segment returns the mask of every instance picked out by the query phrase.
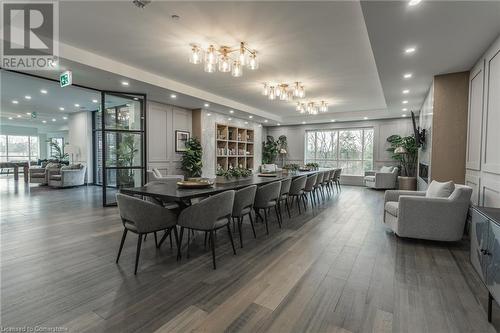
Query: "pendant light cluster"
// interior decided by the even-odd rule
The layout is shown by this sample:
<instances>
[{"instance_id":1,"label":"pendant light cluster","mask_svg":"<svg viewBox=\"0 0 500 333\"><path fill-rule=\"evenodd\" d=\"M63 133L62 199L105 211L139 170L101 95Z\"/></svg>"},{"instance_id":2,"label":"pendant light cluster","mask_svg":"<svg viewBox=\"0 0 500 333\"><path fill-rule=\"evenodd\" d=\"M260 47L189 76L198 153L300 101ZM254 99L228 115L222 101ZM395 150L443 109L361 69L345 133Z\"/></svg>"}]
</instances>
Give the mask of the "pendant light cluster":
<instances>
[{"instance_id":1,"label":"pendant light cluster","mask_svg":"<svg viewBox=\"0 0 500 333\"><path fill-rule=\"evenodd\" d=\"M306 93L305 90L304 85L299 82L296 82L292 84L283 83L277 84L264 83L263 88L262 94L268 97L269 100L273 100L290 101L297 98L304 98Z\"/></svg>"},{"instance_id":2,"label":"pendant light cluster","mask_svg":"<svg viewBox=\"0 0 500 333\"><path fill-rule=\"evenodd\" d=\"M192 45L189 63L196 64L204 63L204 71L208 73L212 73L217 71L225 73L229 73L230 72L233 77L241 77L243 74L243 68L246 67L251 70L256 70L259 66L257 58L257 51L249 49L243 41L238 48L232 48L225 46L221 46L217 49L214 45L210 45L206 50L197 45Z\"/></svg>"},{"instance_id":3,"label":"pendant light cluster","mask_svg":"<svg viewBox=\"0 0 500 333\"><path fill-rule=\"evenodd\" d=\"M321 112L321 113L329 111L328 110L328 104L324 101L319 102L321 103L310 102L306 103L298 102L295 109L301 113L307 113L313 115L315 115Z\"/></svg>"}]
</instances>

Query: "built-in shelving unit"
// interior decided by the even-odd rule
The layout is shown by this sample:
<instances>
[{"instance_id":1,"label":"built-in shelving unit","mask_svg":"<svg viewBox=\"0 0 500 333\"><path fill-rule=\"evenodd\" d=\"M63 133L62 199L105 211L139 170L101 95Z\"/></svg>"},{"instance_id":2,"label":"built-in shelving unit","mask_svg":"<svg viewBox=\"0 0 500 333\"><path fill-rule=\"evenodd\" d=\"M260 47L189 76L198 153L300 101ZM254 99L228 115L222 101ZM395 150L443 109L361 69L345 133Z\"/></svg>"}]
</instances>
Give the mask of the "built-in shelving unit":
<instances>
[{"instance_id":1,"label":"built-in shelving unit","mask_svg":"<svg viewBox=\"0 0 500 333\"><path fill-rule=\"evenodd\" d=\"M226 171L231 165L234 169L239 166L249 169L253 169L254 159L254 130L245 128L241 128L224 124L216 124L216 169L219 165Z\"/></svg>"}]
</instances>

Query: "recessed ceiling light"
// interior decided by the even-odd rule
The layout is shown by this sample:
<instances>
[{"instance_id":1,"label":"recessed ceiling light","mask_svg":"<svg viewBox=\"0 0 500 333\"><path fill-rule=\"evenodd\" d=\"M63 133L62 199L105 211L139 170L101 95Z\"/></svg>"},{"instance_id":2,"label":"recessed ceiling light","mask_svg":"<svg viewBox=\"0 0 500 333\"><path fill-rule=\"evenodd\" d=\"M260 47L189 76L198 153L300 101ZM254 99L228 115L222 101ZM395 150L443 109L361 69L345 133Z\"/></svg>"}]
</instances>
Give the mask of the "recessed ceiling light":
<instances>
[{"instance_id":1,"label":"recessed ceiling light","mask_svg":"<svg viewBox=\"0 0 500 333\"><path fill-rule=\"evenodd\" d=\"M408 4L408 6L415 6L421 3L422 0L410 0Z\"/></svg>"},{"instance_id":2,"label":"recessed ceiling light","mask_svg":"<svg viewBox=\"0 0 500 333\"><path fill-rule=\"evenodd\" d=\"M407 111L407 108L403 108L402 111L405 112Z\"/></svg>"},{"instance_id":3,"label":"recessed ceiling light","mask_svg":"<svg viewBox=\"0 0 500 333\"><path fill-rule=\"evenodd\" d=\"M64 111L66 109L63 107L59 107L60 112L61 111Z\"/></svg>"},{"instance_id":4,"label":"recessed ceiling light","mask_svg":"<svg viewBox=\"0 0 500 333\"><path fill-rule=\"evenodd\" d=\"M402 101L402 104L408 104L408 102L409 101L406 100Z\"/></svg>"},{"instance_id":5,"label":"recessed ceiling light","mask_svg":"<svg viewBox=\"0 0 500 333\"><path fill-rule=\"evenodd\" d=\"M211 116L211 113L207 113L207 116Z\"/></svg>"},{"instance_id":6,"label":"recessed ceiling light","mask_svg":"<svg viewBox=\"0 0 500 333\"><path fill-rule=\"evenodd\" d=\"M55 122L57 120L54 118L52 118L52 122Z\"/></svg>"},{"instance_id":7,"label":"recessed ceiling light","mask_svg":"<svg viewBox=\"0 0 500 333\"><path fill-rule=\"evenodd\" d=\"M93 99L92 102L94 103L98 103L98 100L97 99Z\"/></svg>"},{"instance_id":8,"label":"recessed ceiling light","mask_svg":"<svg viewBox=\"0 0 500 333\"><path fill-rule=\"evenodd\" d=\"M17 115L17 118L21 118L22 116L21 115Z\"/></svg>"},{"instance_id":9,"label":"recessed ceiling light","mask_svg":"<svg viewBox=\"0 0 500 333\"><path fill-rule=\"evenodd\" d=\"M43 89L42 90L41 88L40 93L45 94L47 94L47 90Z\"/></svg>"},{"instance_id":10,"label":"recessed ceiling light","mask_svg":"<svg viewBox=\"0 0 500 333\"><path fill-rule=\"evenodd\" d=\"M14 118L12 117L8 117L9 120L12 120Z\"/></svg>"},{"instance_id":11,"label":"recessed ceiling light","mask_svg":"<svg viewBox=\"0 0 500 333\"><path fill-rule=\"evenodd\" d=\"M406 89L402 91L403 94L407 94L411 91L408 89Z\"/></svg>"},{"instance_id":12,"label":"recessed ceiling light","mask_svg":"<svg viewBox=\"0 0 500 333\"><path fill-rule=\"evenodd\" d=\"M331 122L335 122L337 120L333 119L332 118Z\"/></svg>"},{"instance_id":13,"label":"recessed ceiling light","mask_svg":"<svg viewBox=\"0 0 500 333\"><path fill-rule=\"evenodd\" d=\"M129 82L125 81L123 81L120 83L124 86L129 86Z\"/></svg>"},{"instance_id":14,"label":"recessed ceiling light","mask_svg":"<svg viewBox=\"0 0 500 333\"><path fill-rule=\"evenodd\" d=\"M306 124L305 120L304 122L303 120L302 124Z\"/></svg>"},{"instance_id":15,"label":"recessed ceiling light","mask_svg":"<svg viewBox=\"0 0 500 333\"><path fill-rule=\"evenodd\" d=\"M31 113L30 112L26 112L26 115L31 115Z\"/></svg>"},{"instance_id":16,"label":"recessed ceiling light","mask_svg":"<svg viewBox=\"0 0 500 333\"><path fill-rule=\"evenodd\" d=\"M234 110L229 110L229 113L233 114L234 112Z\"/></svg>"},{"instance_id":17,"label":"recessed ceiling light","mask_svg":"<svg viewBox=\"0 0 500 333\"><path fill-rule=\"evenodd\" d=\"M243 122L246 124L248 124L248 121Z\"/></svg>"},{"instance_id":18,"label":"recessed ceiling light","mask_svg":"<svg viewBox=\"0 0 500 333\"><path fill-rule=\"evenodd\" d=\"M31 96L27 95L23 97L26 99L29 100L31 99Z\"/></svg>"},{"instance_id":19,"label":"recessed ceiling light","mask_svg":"<svg viewBox=\"0 0 500 333\"><path fill-rule=\"evenodd\" d=\"M415 52L416 50L416 48L414 47L409 47L407 48L403 51L407 54L411 54Z\"/></svg>"},{"instance_id":20,"label":"recessed ceiling light","mask_svg":"<svg viewBox=\"0 0 500 333\"><path fill-rule=\"evenodd\" d=\"M209 103L204 103L204 107L208 107L206 108L210 107L210 104Z\"/></svg>"},{"instance_id":21,"label":"recessed ceiling light","mask_svg":"<svg viewBox=\"0 0 500 333\"><path fill-rule=\"evenodd\" d=\"M140 99L137 97L132 98L137 101Z\"/></svg>"},{"instance_id":22,"label":"recessed ceiling light","mask_svg":"<svg viewBox=\"0 0 500 333\"><path fill-rule=\"evenodd\" d=\"M263 121L266 123L269 121L267 119Z\"/></svg>"},{"instance_id":23,"label":"recessed ceiling light","mask_svg":"<svg viewBox=\"0 0 500 333\"><path fill-rule=\"evenodd\" d=\"M406 117L407 115L406 114L402 114L402 117Z\"/></svg>"},{"instance_id":24,"label":"recessed ceiling light","mask_svg":"<svg viewBox=\"0 0 500 333\"><path fill-rule=\"evenodd\" d=\"M170 97L170 98L175 99L177 96L175 94L171 94Z\"/></svg>"},{"instance_id":25,"label":"recessed ceiling light","mask_svg":"<svg viewBox=\"0 0 500 333\"><path fill-rule=\"evenodd\" d=\"M249 115L249 119L252 119L253 117L253 115Z\"/></svg>"},{"instance_id":26,"label":"recessed ceiling light","mask_svg":"<svg viewBox=\"0 0 500 333\"><path fill-rule=\"evenodd\" d=\"M16 100L13 100L12 102L13 104L17 104L20 103Z\"/></svg>"},{"instance_id":27,"label":"recessed ceiling light","mask_svg":"<svg viewBox=\"0 0 500 333\"><path fill-rule=\"evenodd\" d=\"M406 79L408 79L412 77L412 73L406 73L402 76Z\"/></svg>"},{"instance_id":28,"label":"recessed ceiling light","mask_svg":"<svg viewBox=\"0 0 500 333\"><path fill-rule=\"evenodd\" d=\"M228 121L231 121L232 119L233 118L228 118Z\"/></svg>"},{"instance_id":29,"label":"recessed ceiling light","mask_svg":"<svg viewBox=\"0 0 500 333\"><path fill-rule=\"evenodd\" d=\"M78 104L74 104L74 106L78 108L79 107L81 106Z\"/></svg>"},{"instance_id":30,"label":"recessed ceiling light","mask_svg":"<svg viewBox=\"0 0 500 333\"><path fill-rule=\"evenodd\" d=\"M67 120L68 118L69 117L65 116L64 115L63 120Z\"/></svg>"},{"instance_id":31,"label":"recessed ceiling light","mask_svg":"<svg viewBox=\"0 0 500 333\"><path fill-rule=\"evenodd\" d=\"M280 123L277 123L277 126L280 126Z\"/></svg>"},{"instance_id":32,"label":"recessed ceiling light","mask_svg":"<svg viewBox=\"0 0 500 333\"><path fill-rule=\"evenodd\" d=\"M368 117L365 117L362 119L367 120L368 120Z\"/></svg>"},{"instance_id":33,"label":"recessed ceiling light","mask_svg":"<svg viewBox=\"0 0 500 333\"><path fill-rule=\"evenodd\" d=\"M258 126L259 128L263 126L261 125L260 123Z\"/></svg>"},{"instance_id":34,"label":"recessed ceiling light","mask_svg":"<svg viewBox=\"0 0 500 333\"><path fill-rule=\"evenodd\" d=\"M46 123L46 120L42 120L42 123Z\"/></svg>"}]
</instances>

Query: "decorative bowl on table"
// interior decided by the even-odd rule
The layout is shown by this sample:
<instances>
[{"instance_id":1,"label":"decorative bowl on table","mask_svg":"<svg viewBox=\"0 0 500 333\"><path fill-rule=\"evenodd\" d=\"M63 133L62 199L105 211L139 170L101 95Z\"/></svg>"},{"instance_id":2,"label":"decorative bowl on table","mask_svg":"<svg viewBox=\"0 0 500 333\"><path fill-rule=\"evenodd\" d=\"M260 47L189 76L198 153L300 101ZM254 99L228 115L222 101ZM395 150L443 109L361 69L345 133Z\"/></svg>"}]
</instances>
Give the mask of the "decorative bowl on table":
<instances>
[{"instance_id":1,"label":"decorative bowl on table","mask_svg":"<svg viewBox=\"0 0 500 333\"><path fill-rule=\"evenodd\" d=\"M311 169L306 167L303 167L299 168L299 172L300 171L304 172L311 171Z\"/></svg>"},{"instance_id":2,"label":"decorative bowl on table","mask_svg":"<svg viewBox=\"0 0 500 333\"><path fill-rule=\"evenodd\" d=\"M213 186L214 182L212 180L205 178L189 178L186 180L182 181L178 181L177 184L179 188L193 188L191 189L200 188L205 188Z\"/></svg>"}]
</instances>

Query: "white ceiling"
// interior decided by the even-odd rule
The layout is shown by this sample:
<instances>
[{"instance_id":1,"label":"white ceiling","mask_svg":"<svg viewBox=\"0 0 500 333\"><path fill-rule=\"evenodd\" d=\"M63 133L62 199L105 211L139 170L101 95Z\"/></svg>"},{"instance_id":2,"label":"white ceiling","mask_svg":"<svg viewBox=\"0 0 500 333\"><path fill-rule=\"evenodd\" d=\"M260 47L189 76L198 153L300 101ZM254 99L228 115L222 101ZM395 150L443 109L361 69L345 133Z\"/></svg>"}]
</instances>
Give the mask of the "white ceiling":
<instances>
[{"instance_id":1,"label":"white ceiling","mask_svg":"<svg viewBox=\"0 0 500 333\"><path fill-rule=\"evenodd\" d=\"M242 118L253 114L256 121L270 120L266 125L322 122L333 120L341 121L397 117L401 116L402 89L412 90L406 97L409 109L419 109L434 74L469 69L500 32L500 2L423 1L419 6L409 8L406 1L291 2L172 2L154 1L143 9L136 8L130 1L69 1L60 3L61 41L67 46L60 52L69 59L61 62L64 67L73 70L75 82L100 89L148 93L148 99L194 109L209 101L211 110L226 113L232 108ZM245 71L243 77L235 78L223 73L206 74L202 68L188 63L189 43L237 45L242 40L259 51L260 69L256 71ZM313 116L302 116L295 111L294 104L267 100L261 94L261 82L298 81L306 83L307 100L326 100L331 104L328 114ZM404 56L403 49L409 45L418 47L413 56ZM408 70L414 74L414 79L404 81L401 75ZM56 78L57 72L37 72L41 75ZM131 83L127 88L119 85L124 78ZM180 20L172 21L171 14L179 14ZM177 99L169 98L175 92Z\"/></svg>"}]
</instances>

